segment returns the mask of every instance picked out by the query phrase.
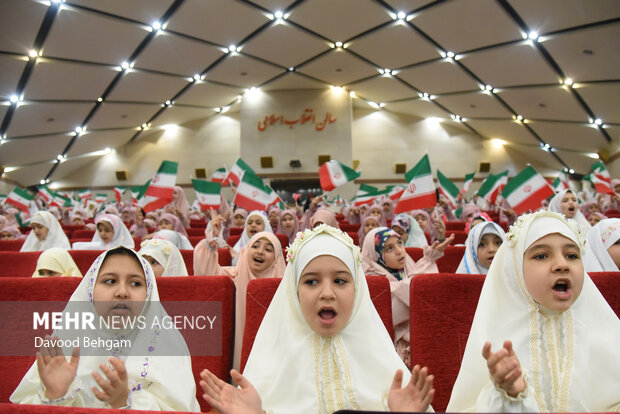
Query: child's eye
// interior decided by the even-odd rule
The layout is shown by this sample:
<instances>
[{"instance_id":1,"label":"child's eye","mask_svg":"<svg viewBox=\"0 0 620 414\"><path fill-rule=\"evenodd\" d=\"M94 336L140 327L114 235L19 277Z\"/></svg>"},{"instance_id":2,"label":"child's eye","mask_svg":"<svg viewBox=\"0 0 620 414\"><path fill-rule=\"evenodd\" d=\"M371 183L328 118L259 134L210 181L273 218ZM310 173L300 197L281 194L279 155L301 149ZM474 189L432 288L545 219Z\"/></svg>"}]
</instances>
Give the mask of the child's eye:
<instances>
[{"instance_id":1,"label":"child's eye","mask_svg":"<svg viewBox=\"0 0 620 414\"><path fill-rule=\"evenodd\" d=\"M482 242L484 243L480 243L479 246L480 247L484 248L485 246L486 248L486 243Z\"/></svg>"},{"instance_id":2,"label":"child's eye","mask_svg":"<svg viewBox=\"0 0 620 414\"><path fill-rule=\"evenodd\" d=\"M106 279L102 281L104 284L111 285L116 283L116 280L111 278L107 279Z\"/></svg>"},{"instance_id":3,"label":"child's eye","mask_svg":"<svg viewBox=\"0 0 620 414\"><path fill-rule=\"evenodd\" d=\"M566 256L567 258L572 260L576 260L580 259L580 258L579 254L575 253L568 253Z\"/></svg>"},{"instance_id":4,"label":"child's eye","mask_svg":"<svg viewBox=\"0 0 620 414\"><path fill-rule=\"evenodd\" d=\"M309 286L313 286L317 284L319 282L315 279L308 279L304 281L304 284Z\"/></svg>"},{"instance_id":5,"label":"child's eye","mask_svg":"<svg viewBox=\"0 0 620 414\"><path fill-rule=\"evenodd\" d=\"M341 278L336 278L334 282L339 285L344 285L344 284L348 283L348 280Z\"/></svg>"},{"instance_id":6,"label":"child's eye","mask_svg":"<svg viewBox=\"0 0 620 414\"><path fill-rule=\"evenodd\" d=\"M132 281L131 284L132 287L140 287L142 286L142 282L138 281Z\"/></svg>"},{"instance_id":7,"label":"child's eye","mask_svg":"<svg viewBox=\"0 0 620 414\"><path fill-rule=\"evenodd\" d=\"M534 254L533 259L538 260L543 260L548 257L547 256L545 253L539 253L535 255Z\"/></svg>"}]
</instances>

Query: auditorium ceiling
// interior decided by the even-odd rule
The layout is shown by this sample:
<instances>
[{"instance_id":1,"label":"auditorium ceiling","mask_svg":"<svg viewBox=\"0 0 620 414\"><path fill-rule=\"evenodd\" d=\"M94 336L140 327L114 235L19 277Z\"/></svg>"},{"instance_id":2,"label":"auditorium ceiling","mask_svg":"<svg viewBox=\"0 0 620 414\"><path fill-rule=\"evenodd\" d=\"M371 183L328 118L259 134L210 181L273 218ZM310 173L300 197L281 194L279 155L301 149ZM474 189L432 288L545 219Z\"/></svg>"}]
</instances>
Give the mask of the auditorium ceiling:
<instances>
[{"instance_id":1,"label":"auditorium ceiling","mask_svg":"<svg viewBox=\"0 0 620 414\"><path fill-rule=\"evenodd\" d=\"M139 140L154 129L239 110L239 100L253 88L265 90L342 87L353 96L353 107L400 113L422 118L433 117L487 139L499 139L547 160L551 166L574 168L577 173L585 173L600 151L616 151L620 129L620 0L115 0L1 0L0 5L0 161L6 181L25 186L65 176L108 150Z\"/></svg>"}]
</instances>

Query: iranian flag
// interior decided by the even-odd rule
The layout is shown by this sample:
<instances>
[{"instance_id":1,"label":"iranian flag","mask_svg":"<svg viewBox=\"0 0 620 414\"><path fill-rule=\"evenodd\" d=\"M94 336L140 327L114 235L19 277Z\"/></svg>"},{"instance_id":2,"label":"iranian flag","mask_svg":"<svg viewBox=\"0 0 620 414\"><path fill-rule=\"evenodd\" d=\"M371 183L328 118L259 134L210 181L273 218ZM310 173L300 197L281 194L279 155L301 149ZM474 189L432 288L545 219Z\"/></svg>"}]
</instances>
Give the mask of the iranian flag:
<instances>
[{"instance_id":1,"label":"iranian flag","mask_svg":"<svg viewBox=\"0 0 620 414\"><path fill-rule=\"evenodd\" d=\"M501 193L503 197L513 209L515 213L519 215L529 210L536 210L542 205L542 201L554 194L554 190L542 176L531 166L528 166L509 181Z\"/></svg>"},{"instance_id":2,"label":"iranian flag","mask_svg":"<svg viewBox=\"0 0 620 414\"><path fill-rule=\"evenodd\" d=\"M615 195L615 194L611 186L611 179L609 174L607 170L602 161L599 160L591 166L592 171L591 175L591 182L598 193L603 194L608 194Z\"/></svg>"},{"instance_id":3,"label":"iranian flag","mask_svg":"<svg viewBox=\"0 0 620 414\"><path fill-rule=\"evenodd\" d=\"M244 173L244 174L237 188L233 201L234 204L249 211L256 210L264 210L269 206L272 201L272 197L263 183L261 178L250 172Z\"/></svg>"},{"instance_id":4,"label":"iranian flag","mask_svg":"<svg viewBox=\"0 0 620 414\"><path fill-rule=\"evenodd\" d=\"M556 193L566 189L570 189L568 182L568 170L565 168L563 168L559 176L553 181L552 186L554 189Z\"/></svg>"},{"instance_id":5,"label":"iranian flag","mask_svg":"<svg viewBox=\"0 0 620 414\"><path fill-rule=\"evenodd\" d=\"M401 185L395 185L391 186L387 186L388 191L389 189L388 196L391 200L396 200L400 199L400 198L404 192L405 188L405 186Z\"/></svg>"},{"instance_id":6,"label":"iranian flag","mask_svg":"<svg viewBox=\"0 0 620 414\"><path fill-rule=\"evenodd\" d=\"M356 196L354 200L353 199L354 206L360 206L364 204L371 204L377 199L388 194L390 190L389 189L381 190L377 190L361 195Z\"/></svg>"},{"instance_id":7,"label":"iranian flag","mask_svg":"<svg viewBox=\"0 0 620 414\"><path fill-rule=\"evenodd\" d=\"M437 175L439 190L440 193L444 195L447 199L449 204L452 209L456 208L456 201L459 194L459 190L457 186L448 178L442 174L438 169L437 171Z\"/></svg>"},{"instance_id":8,"label":"iranian flag","mask_svg":"<svg viewBox=\"0 0 620 414\"><path fill-rule=\"evenodd\" d=\"M29 213L29 208L30 202L34 200L34 196L30 194L27 190L16 187L9 194L6 199L6 203L10 204L20 210L24 212Z\"/></svg>"},{"instance_id":9,"label":"iranian flag","mask_svg":"<svg viewBox=\"0 0 620 414\"><path fill-rule=\"evenodd\" d=\"M395 214L421 208L434 207L437 203L436 189L433 181L429 159L427 154L409 171L405 175L408 184L404 192L394 210Z\"/></svg>"},{"instance_id":10,"label":"iranian flag","mask_svg":"<svg viewBox=\"0 0 620 414\"><path fill-rule=\"evenodd\" d=\"M232 182L237 186L239 185L245 172L249 172L255 176L254 172L249 165L248 165L239 157L232 167L228 174L227 179Z\"/></svg>"},{"instance_id":11,"label":"iranian flag","mask_svg":"<svg viewBox=\"0 0 620 414\"><path fill-rule=\"evenodd\" d=\"M361 184L353 200L355 206L359 206L365 204L369 204L377 197L373 194L379 191L376 187L365 184Z\"/></svg>"},{"instance_id":12,"label":"iranian flag","mask_svg":"<svg viewBox=\"0 0 620 414\"><path fill-rule=\"evenodd\" d=\"M223 186L225 186L230 185L230 181L227 178L228 174L229 174L225 166L221 168L217 169L213 174L211 178L211 182L218 183L219 183Z\"/></svg>"},{"instance_id":13,"label":"iranian flag","mask_svg":"<svg viewBox=\"0 0 620 414\"><path fill-rule=\"evenodd\" d=\"M470 186L473 181L476 172L474 170L474 172L465 176L464 181L462 188L459 193L459 197L457 198L462 198L468 191Z\"/></svg>"},{"instance_id":14,"label":"iranian flag","mask_svg":"<svg viewBox=\"0 0 620 414\"><path fill-rule=\"evenodd\" d=\"M43 199L48 205L51 203L54 198L55 193L48 187L44 185L41 185L37 187L38 191L37 195Z\"/></svg>"},{"instance_id":15,"label":"iranian flag","mask_svg":"<svg viewBox=\"0 0 620 414\"><path fill-rule=\"evenodd\" d=\"M178 166L178 162L167 161L163 161L157 173L148 186L143 198L140 202L140 204L145 212L149 212L163 207L170 203L173 199L173 188L176 182L176 178Z\"/></svg>"},{"instance_id":16,"label":"iranian flag","mask_svg":"<svg viewBox=\"0 0 620 414\"><path fill-rule=\"evenodd\" d=\"M117 203L120 204L122 199L123 194L124 194L127 189L126 187L120 186L115 186L113 190Z\"/></svg>"},{"instance_id":17,"label":"iranian flag","mask_svg":"<svg viewBox=\"0 0 620 414\"><path fill-rule=\"evenodd\" d=\"M221 183L192 179L192 184L195 190L197 200L200 206L201 210L218 209L220 208L221 198L220 194L221 188Z\"/></svg>"},{"instance_id":18,"label":"iranian flag","mask_svg":"<svg viewBox=\"0 0 620 414\"><path fill-rule=\"evenodd\" d=\"M277 204L278 207L283 210L286 208L282 200L278 195L269 185L265 185L265 189L268 194L269 194L270 198L270 202L268 206L269 207L270 207Z\"/></svg>"},{"instance_id":19,"label":"iranian flag","mask_svg":"<svg viewBox=\"0 0 620 414\"><path fill-rule=\"evenodd\" d=\"M338 187L355 180L357 178L362 174L353 169L335 160L331 160L324 163L319 169L319 175L321 188L326 192L331 191Z\"/></svg>"},{"instance_id":20,"label":"iranian flag","mask_svg":"<svg viewBox=\"0 0 620 414\"><path fill-rule=\"evenodd\" d=\"M493 204L495 204L497 197L501 192L505 186L507 182L508 174L508 169L498 174L490 174L485 180L478 191L478 195Z\"/></svg>"},{"instance_id":21,"label":"iranian flag","mask_svg":"<svg viewBox=\"0 0 620 414\"><path fill-rule=\"evenodd\" d=\"M92 198L92 192L88 189L83 189L85 190L80 190L78 191L78 195L80 200L85 201L91 198Z\"/></svg>"},{"instance_id":22,"label":"iranian flag","mask_svg":"<svg viewBox=\"0 0 620 414\"><path fill-rule=\"evenodd\" d=\"M100 205L107 201L107 195L103 193L97 193L95 197L95 202L99 205Z\"/></svg>"}]
</instances>

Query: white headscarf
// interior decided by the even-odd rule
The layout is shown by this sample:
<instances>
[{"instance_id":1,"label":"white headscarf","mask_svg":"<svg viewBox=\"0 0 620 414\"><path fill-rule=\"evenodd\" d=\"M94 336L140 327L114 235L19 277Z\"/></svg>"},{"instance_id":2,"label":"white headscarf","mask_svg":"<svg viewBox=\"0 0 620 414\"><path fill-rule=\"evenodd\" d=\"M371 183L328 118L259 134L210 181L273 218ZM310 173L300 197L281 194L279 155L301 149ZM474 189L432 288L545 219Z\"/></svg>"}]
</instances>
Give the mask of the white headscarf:
<instances>
[{"instance_id":1,"label":"white headscarf","mask_svg":"<svg viewBox=\"0 0 620 414\"><path fill-rule=\"evenodd\" d=\"M488 222L486 221L475 226L471 229L465 242L466 249L463 257L457 269L456 273L476 274L486 274L489 270L479 262L477 255L477 249L483 236L486 234L496 234L503 242L505 238L505 232L499 225L493 222Z\"/></svg>"},{"instance_id":2,"label":"white headscarf","mask_svg":"<svg viewBox=\"0 0 620 414\"><path fill-rule=\"evenodd\" d=\"M164 269L161 276L187 276L188 274L183 257L179 250L174 244L167 240L156 238L143 241L141 244L141 248L138 254L142 256L148 255L157 261Z\"/></svg>"},{"instance_id":3,"label":"white headscarf","mask_svg":"<svg viewBox=\"0 0 620 414\"><path fill-rule=\"evenodd\" d=\"M122 332L120 337L130 339L132 344L131 349L123 348L109 351L109 355L102 355L105 348L99 348L96 355L86 355L86 349L82 350L75 379L65 397L74 397L72 405L87 407L104 407L103 403L96 398L91 389L97 385L91 375L101 363L105 363L112 354L123 359L126 367L130 392L131 407L137 409L192 411L201 410L195 397L196 391L188 348L182 336L176 328L153 330L149 322L146 329L128 329ZM63 313L89 311L96 314L93 299L93 293L99 272L109 251L105 251L96 259L72 295ZM141 315L151 322L156 316L160 322L169 316L160 304L156 282L150 265L132 249L131 254L138 258L145 276L147 293ZM43 403L40 393L42 386L35 361L9 399L13 402L25 404L39 404ZM119 338L119 333L111 330L100 330L95 332L102 338ZM71 338L81 332L58 330L53 333L61 339ZM65 355L71 355L71 348L64 348Z\"/></svg>"},{"instance_id":4,"label":"white headscarf","mask_svg":"<svg viewBox=\"0 0 620 414\"><path fill-rule=\"evenodd\" d=\"M619 271L618 267L608 253L608 249L620 239L620 219L616 218L602 220L590 229L587 236L586 249L586 253L584 256L584 267L587 272L614 271Z\"/></svg>"},{"instance_id":5,"label":"white headscarf","mask_svg":"<svg viewBox=\"0 0 620 414\"><path fill-rule=\"evenodd\" d=\"M566 193L570 192L574 194L571 189L566 189L557 193L549 202L548 211L554 212L558 213L563 214L561 207L562 200ZM568 220L574 220L577 224L579 231L585 236L591 227L588 221L581 211L577 205L575 216ZM578 197L575 195L576 199Z\"/></svg>"},{"instance_id":6,"label":"white headscarf","mask_svg":"<svg viewBox=\"0 0 620 414\"><path fill-rule=\"evenodd\" d=\"M401 213L393 217L391 226L397 225L401 227L403 226L398 221L405 221L409 223L409 228L403 230L406 230L408 235L407 241L405 243L405 247L414 247L423 248L424 246L428 246L428 241L423 231L419 225L416 219L405 213Z\"/></svg>"},{"instance_id":7,"label":"white headscarf","mask_svg":"<svg viewBox=\"0 0 620 414\"><path fill-rule=\"evenodd\" d=\"M260 217L264 224L264 228L262 231L274 232L264 212L259 210L254 210L247 215L245 222L244 229L239 240L237 242L233 248L236 252L240 252L242 248L248 244L251 237L247 233L247 223L250 217Z\"/></svg>"},{"instance_id":8,"label":"white headscarf","mask_svg":"<svg viewBox=\"0 0 620 414\"><path fill-rule=\"evenodd\" d=\"M29 233L20 250L24 252L29 251L43 251L49 248L55 247L65 249L67 250L71 248L69 241L58 219L52 214L46 211L38 211L31 218L31 224L40 224L48 229L48 234L44 240L39 240L33 230Z\"/></svg>"},{"instance_id":9,"label":"white headscarf","mask_svg":"<svg viewBox=\"0 0 620 414\"><path fill-rule=\"evenodd\" d=\"M279 413L331 413L340 409L387 410L387 395L396 370L403 369L405 384L409 381L410 373L396 352L390 337L371 300L363 271L359 248L355 246L349 236L337 229L323 224L298 236L289 250L288 261L284 277L276 292L257 333L244 373L259 393L263 406L268 412ZM355 295L352 315L348 323L340 333L330 338L321 337L311 329L303 317L298 296L298 283L302 270L314 258L323 255L338 257L349 269L354 279Z\"/></svg>"},{"instance_id":10,"label":"white headscarf","mask_svg":"<svg viewBox=\"0 0 620 414\"><path fill-rule=\"evenodd\" d=\"M544 211L522 216L516 221L496 255L487 275L481 292L459 373L446 411L466 411L489 412L507 407L495 407L503 402L492 396L499 395L492 384L486 361L481 354L484 342L490 341L496 350L506 340L511 340L526 378L527 387L526 408L512 405L512 409L539 412L564 412L609 411L620 408L620 354L617 347L620 342L620 321L585 271L584 282L580 295L570 308L563 312L553 312L545 309L536 303L526 288L523 273L523 256L528 247L540 238L553 233L558 233L572 240L582 249L578 230L560 214Z\"/></svg>"},{"instance_id":11,"label":"white headscarf","mask_svg":"<svg viewBox=\"0 0 620 414\"><path fill-rule=\"evenodd\" d=\"M177 232L172 230L163 229L158 231L153 234L153 239L163 239L168 241L175 245L179 250L191 250L194 248L188 238Z\"/></svg>"},{"instance_id":12,"label":"white headscarf","mask_svg":"<svg viewBox=\"0 0 620 414\"><path fill-rule=\"evenodd\" d=\"M59 248L51 248L42 252L38 258L35 270L32 276L33 278L44 277L39 275L39 270L50 270L60 274L60 276L73 277L83 277L79 269L75 263L72 257L67 250Z\"/></svg>"},{"instance_id":13,"label":"white headscarf","mask_svg":"<svg viewBox=\"0 0 620 414\"><path fill-rule=\"evenodd\" d=\"M114 233L113 238L107 245L101 238L98 231L96 231L92 238L91 242L77 242L73 244L73 250L105 250L121 246L125 247L129 249L133 249L135 244L133 237L119 216L112 214L104 214L97 215L95 222L97 224L103 221L112 225Z\"/></svg>"}]
</instances>

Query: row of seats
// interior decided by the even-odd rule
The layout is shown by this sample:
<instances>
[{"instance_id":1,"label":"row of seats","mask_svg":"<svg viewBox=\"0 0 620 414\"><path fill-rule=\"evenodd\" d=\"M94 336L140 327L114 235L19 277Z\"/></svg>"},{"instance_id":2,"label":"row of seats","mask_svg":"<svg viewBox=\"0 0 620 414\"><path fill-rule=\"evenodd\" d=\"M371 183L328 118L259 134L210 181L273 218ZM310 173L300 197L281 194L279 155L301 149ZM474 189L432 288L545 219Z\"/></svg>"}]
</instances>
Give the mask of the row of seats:
<instances>
[{"instance_id":1,"label":"row of seats","mask_svg":"<svg viewBox=\"0 0 620 414\"><path fill-rule=\"evenodd\" d=\"M0 277L31 277L36 265L40 252L30 252L0 251L0 262L2 265L0 268ZM465 250L465 246L448 246L444 252L443 256L437 260L437 265L440 272L445 273L454 273L457 269ZM103 251L74 250L68 251L83 275L86 273L90 266L96 258ZM225 248L223 249L218 249L218 263L222 266L230 266L232 258L229 250ZM193 250L181 250L189 275L193 276ZM412 248L408 247L405 251L416 261L420 260L423 256L423 250L420 248ZM287 253L283 251L285 258Z\"/></svg>"},{"instance_id":2,"label":"row of seats","mask_svg":"<svg viewBox=\"0 0 620 414\"><path fill-rule=\"evenodd\" d=\"M410 295L410 315L412 364L427 365L435 377L434 386L436 390L433 406L436 412L445 411L453 384L456 379L485 275L432 274L416 276L411 282ZM223 329L222 354L217 357L192 356L193 373L197 379L201 369L208 368L222 379L229 380L229 371L232 361L232 346L234 339L234 285L229 278L221 276L208 276L191 278L161 278L157 281L161 301L189 300L202 301L220 301L222 305L222 325ZM31 300L49 300L66 301L80 281L73 278L34 280L19 278L0 278L0 301ZM246 304L246 323L243 340L241 366L244 367L260 324L279 284L281 279L254 279L248 286ZM0 383L0 402L5 403L35 357L0 357L0 369L5 376ZM368 275L367 279L372 300L389 334L393 337L390 288L386 277ZM589 274L616 314L620 316L620 278L618 272L603 272ZM197 391L197 395L203 411L210 409ZM9 409L5 406L0 406L0 413ZM450 292L448 299L445 292Z\"/></svg>"}]
</instances>

